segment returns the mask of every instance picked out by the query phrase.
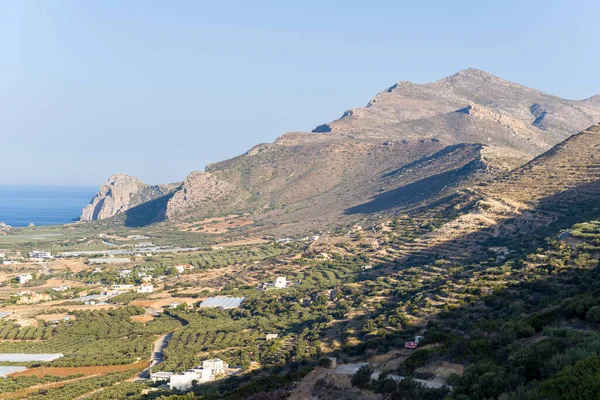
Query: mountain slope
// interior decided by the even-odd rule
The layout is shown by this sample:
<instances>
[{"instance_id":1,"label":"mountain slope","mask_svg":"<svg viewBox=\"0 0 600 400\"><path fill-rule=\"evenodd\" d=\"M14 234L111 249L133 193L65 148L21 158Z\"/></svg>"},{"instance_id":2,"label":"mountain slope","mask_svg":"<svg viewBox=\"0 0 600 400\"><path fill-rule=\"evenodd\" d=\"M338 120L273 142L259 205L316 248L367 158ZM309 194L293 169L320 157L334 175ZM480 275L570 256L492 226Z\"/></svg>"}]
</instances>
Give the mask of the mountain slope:
<instances>
[{"instance_id":1,"label":"mountain slope","mask_svg":"<svg viewBox=\"0 0 600 400\"><path fill-rule=\"evenodd\" d=\"M436 258L446 257L453 258L458 254L482 254L485 244L496 246L527 242L545 234L547 229L558 231L582 220L600 217L599 201L600 197L600 125L595 125L573 136L526 164L485 184L469 188L462 193L465 198L470 197L475 206L472 211L448 222L434 232L418 240L418 246L412 244L398 250L409 256Z\"/></svg>"},{"instance_id":2,"label":"mountain slope","mask_svg":"<svg viewBox=\"0 0 600 400\"><path fill-rule=\"evenodd\" d=\"M164 216L173 221L188 221L235 212L251 212L258 224L301 231L327 225L343 223L359 214L369 215L373 213L398 210L403 207L420 207L458 189L492 178L522 165L583 128L600 120L600 101L596 98L579 101L564 100L499 78L478 70L469 69L435 82L421 85L402 82L377 95L366 107L346 112L341 119L321 126L312 133L300 132L286 133L273 143L258 145L243 155L207 166L206 172L193 172L167 202ZM112 209L108 213L97 212L91 216L115 215Z\"/></svg>"}]
</instances>

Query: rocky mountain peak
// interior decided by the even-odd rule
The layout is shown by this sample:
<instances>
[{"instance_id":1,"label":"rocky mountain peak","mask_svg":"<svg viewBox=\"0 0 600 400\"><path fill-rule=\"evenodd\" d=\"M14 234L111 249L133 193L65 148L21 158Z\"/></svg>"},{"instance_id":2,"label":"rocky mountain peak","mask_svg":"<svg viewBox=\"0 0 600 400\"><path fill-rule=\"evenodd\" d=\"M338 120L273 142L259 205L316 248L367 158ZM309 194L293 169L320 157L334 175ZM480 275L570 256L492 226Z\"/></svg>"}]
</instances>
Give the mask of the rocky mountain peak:
<instances>
[{"instance_id":1,"label":"rocky mountain peak","mask_svg":"<svg viewBox=\"0 0 600 400\"><path fill-rule=\"evenodd\" d=\"M80 218L81 221L88 221L108 218L121 213L140 204L150 201L169 193L175 189L175 185L147 185L137 178L126 174L119 173L110 176L106 183L101 186L98 192L91 201L89 205L85 207Z\"/></svg>"},{"instance_id":2,"label":"rocky mountain peak","mask_svg":"<svg viewBox=\"0 0 600 400\"><path fill-rule=\"evenodd\" d=\"M144 183L140 180L137 177L121 173L117 173L110 176L107 181L106 184L114 186L118 185L122 185L137 184L144 185Z\"/></svg>"},{"instance_id":3,"label":"rocky mountain peak","mask_svg":"<svg viewBox=\"0 0 600 400\"><path fill-rule=\"evenodd\" d=\"M453 75L451 76L456 77L462 77L480 79L492 79L490 78L501 79L485 71L475 68L468 68L459 71Z\"/></svg>"}]
</instances>

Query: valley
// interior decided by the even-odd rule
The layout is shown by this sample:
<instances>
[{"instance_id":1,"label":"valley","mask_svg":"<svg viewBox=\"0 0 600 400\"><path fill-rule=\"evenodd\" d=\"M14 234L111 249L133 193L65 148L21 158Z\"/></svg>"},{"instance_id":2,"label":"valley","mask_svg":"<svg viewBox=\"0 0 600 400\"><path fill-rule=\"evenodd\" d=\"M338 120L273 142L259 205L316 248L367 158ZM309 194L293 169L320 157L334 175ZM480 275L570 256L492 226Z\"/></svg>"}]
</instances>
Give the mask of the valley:
<instances>
[{"instance_id":1,"label":"valley","mask_svg":"<svg viewBox=\"0 0 600 400\"><path fill-rule=\"evenodd\" d=\"M286 133L273 143L257 145L242 156L216 163L178 183L151 186L125 174L112 175L74 224L4 229L0 239L0 354L62 354L54 360L2 361L3 366L26 368L0 381L2 399L184 399L375 399L560 399L568 389L583 392L597 388L600 309L598 277L600 253L600 125L600 105L597 98L579 101L563 100L471 68L430 84L398 83L374 97L366 107L347 111L341 118L308 132Z\"/></svg>"}]
</instances>

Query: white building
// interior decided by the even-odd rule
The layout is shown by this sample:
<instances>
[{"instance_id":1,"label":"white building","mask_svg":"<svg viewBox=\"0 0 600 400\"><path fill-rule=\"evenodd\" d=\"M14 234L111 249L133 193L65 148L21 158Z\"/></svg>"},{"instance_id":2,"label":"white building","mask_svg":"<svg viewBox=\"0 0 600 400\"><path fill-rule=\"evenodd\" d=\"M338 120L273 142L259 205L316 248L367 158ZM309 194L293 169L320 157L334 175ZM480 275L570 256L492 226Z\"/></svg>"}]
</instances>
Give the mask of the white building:
<instances>
[{"instance_id":1,"label":"white building","mask_svg":"<svg viewBox=\"0 0 600 400\"><path fill-rule=\"evenodd\" d=\"M179 374L175 374L170 376L169 385L170 390L185 390L190 389L193 385L194 381L198 383L204 383L208 382L212 380L213 376L212 370L209 368L200 367L196 367Z\"/></svg>"},{"instance_id":2,"label":"white building","mask_svg":"<svg viewBox=\"0 0 600 400\"><path fill-rule=\"evenodd\" d=\"M154 289L152 284L142 284L136 289L137 293L152 293Z\"/></svg>"},{"instance_id":3,"label":"white building","mask_svg":"<svg viewBox=\"0 0 600 400\"><path fill-rule=\"evenodd\" d=\"M122 277L128 277L131 273L132 271L129 269L119 270L119 276Z\"/></svg>"},{"instance_id":4,"label":"white building","mask_svg":"<svg viewBox=\"0 0 600 400\"><path fill-rule=\"evenodd\" d=\"M56 292L60 292L69 290L71 286L63 285L62 286L54 287L52 290Z\"/></svg>"},{"instance_id":5,"label":"white building","mask_svg":"<svg viewBox=\"0 0 600 400\"><path fill-rule=\"evenodd\" d=\"M175 266L175 268L177 271L177 272L181 274L182 273L187 270L193 270L195 266L187 264L189 265L179 265Z\"/></svg>"},{"instance_id":6,"label":"white building","mask_svg":"<svg viewBox=\"0 0 600 400\"><path fill-rule=\"evenodd\" d=\"M172 372L156 372L150 374L150 379L155 383L158 381L170 381L171 376L174 375Z\"/></svg>"},{"instance_id":7,"label":"white building","mask_svg":"<svg viewBox=\"0 0 600 400\"><path fill-rule=\"evenodd\" d=\"M33 280L33 276L30 274L24 274L18 276L17 279L20 284L23 284Z\"/></svg>"},{"instance_id":8,"label":"white building","mask_svg":"<svg viewBox=\"0 0 600 400\"><path fill-rule=\"evenodd\" d=\"M223 360L218 358L213 358L215 359L205 360L202 362L202 366L204 369L208 369L207 368L211 370L213 374L225 374L225 368L229 367L228 366L227 364L224 364Z\"/></svg>"},{"instance_id":9,"label":"white building","mask_svg":"<svg viewBox=\"0 0 600 400\"><path fill-rule=\"evenodd\" d=\"M280 289L287 288L288 284L288 282L286 279L286 277L277 277L275 281L274 282L274 287L278 289Z\"/></svg>"},{"instance_id":10,"label":"white building","mask_svg":"<svg viewBox=\"0 0 600 400\"><path fill-rule=\"evenodd\" d=\"M29 258L36 259L48 259L52 258L51 252L34 250L33 251L29 253Z\"/></svg>"}]
</instances>

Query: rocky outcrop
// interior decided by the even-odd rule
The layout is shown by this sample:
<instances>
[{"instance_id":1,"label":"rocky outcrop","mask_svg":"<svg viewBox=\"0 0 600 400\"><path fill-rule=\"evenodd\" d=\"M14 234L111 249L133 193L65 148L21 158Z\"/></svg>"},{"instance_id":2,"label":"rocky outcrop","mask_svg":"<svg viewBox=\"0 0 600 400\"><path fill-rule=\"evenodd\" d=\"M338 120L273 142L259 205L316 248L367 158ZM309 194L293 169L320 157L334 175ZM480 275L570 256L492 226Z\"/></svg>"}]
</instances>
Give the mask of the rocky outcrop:
<instances>
[{"instance_id":1,"label":"rocky outcrop","mask_svg":"<svg viewBox=\"0 0 600 400\"><path fill-rule=\"evenodd\" d=\"M198 211L209 212L221 207L227 200L234 201L239 198L235 196L227 197L234 194L237 190L236 186L232 184L212 173L208 172L195 171L190 173L181 186L173 195L167 204L166 217L171 218Z\"/></svg>"},{"instance_id":2,"label":"rocky outcrop","mask_svg":"<svg viewBox=\"0 0 600 400\"><path fill-rule=\"evenodd\" d=\"M0 236L5 235L12 234L13 232L13 228L9 225L3 222L0 222Z\"/></svg>"},{"instance_id":3,"label":"rocky outcrop","mask_svg":"<svg viewBox=\"0 0 600 400\"><path fill-rule=\"evenodd\" d=\"M154 200L171 192L175 189L176 184L166 185L147 185L135 177L123 174L115 174L109 178L107 182L103 184L98 192L91 201L89 205L85 207L80 218L81 221L89 221L109 218L126 211L141 204Z\"/></svg>"}]
</instances>

